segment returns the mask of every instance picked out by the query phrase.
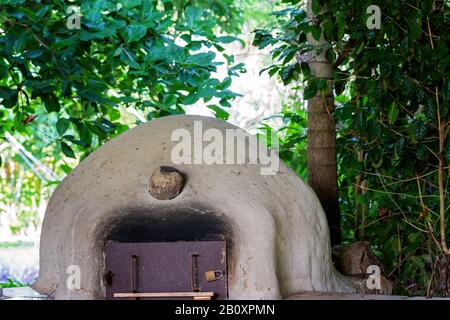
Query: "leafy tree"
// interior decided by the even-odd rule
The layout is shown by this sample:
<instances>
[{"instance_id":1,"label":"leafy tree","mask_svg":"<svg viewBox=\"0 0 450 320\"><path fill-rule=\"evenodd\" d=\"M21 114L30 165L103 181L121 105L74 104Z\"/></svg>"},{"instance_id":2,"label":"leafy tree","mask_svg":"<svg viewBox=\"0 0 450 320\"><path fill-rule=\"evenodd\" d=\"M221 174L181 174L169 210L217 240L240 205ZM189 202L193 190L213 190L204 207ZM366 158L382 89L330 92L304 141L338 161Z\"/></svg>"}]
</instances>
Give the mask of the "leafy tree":
<instances>
[{"instance_id":1,"label":"leafy tree","mask_svg":"<svg viewBox=\"0 0 450 320\"><path fill-rule=\"evenodd\" d=\"M236 94L228 89L233 77L244 71L242 64L235 64L233 56L226 54L223 45L235 41L242 24L242 10L238 0L155 1L139 0L80 0L76 1L38 0L0 0L0 213L12 218L9 227L14 235L40 226L40 213L55 186L77 163L106 141L133 126L156 117L184 112L184 106L203 100L218 117L227 118L226 109ZM40 164L34 163L20 151L13 148L9 137L15 137ZM222 80L215 77L216 68L224 62L228 68L228 77Z\"/></svg>"},{"instance_id":2,"label":"leafy tree","mask_svg":"<svg viewBox=\"0 0 450 320\"><path fill-rule=\"evenodd\" d=\"M256 42L261 48L272 44L272 53L277 63L267 68L270 75L278 75L287 84L298 79L305 84L303 98L309 100L319 92L327 94L328 88L325 82L312 74L307 62L311 54L324 53L333 67L335 106L333 114L337 125L337 149L343 234L345 240L359 239L368 240L386 266L387 274L396 281L397 292L403 294L450 294L448 282L449 266L446 239L448 235L448 208L449 148L448 129L450 124L449 105L450 84L449 25L449 3L445 1L400 0L380 1L325 1L312 1L316 21L313 25L300 1L290 1L291 6L275 13L282 23L278 30L256 30ZM378 5L381 10L381 29L369 29L366 23L371 13L366 10L371 5ZM307 39L309 34L318 39L322 32L327 43L319 47Z\"/></svg>"},{"instance_id":3,"label":"leafy tree","mask_svg":"<svg viewBox=\"0 0 450 320\"><path fill-rule=\"evenodd\" d=\"M114 0L50 1L1 0L0 5L0 135L6 132L26 134L32 139L36 126L43 125L51 130L47 135L54 137L54 141L66 157L73 158L78 151L86 155L107 139L126 130L131 123L124 122L120 107L129 107L145 114L147 119L177 113L184 113L183 106L195 103L202 98L215 113L223 117L227 114L223 109L236 94L230 91L231 77L244 70L241 64L235 65L232 56L225 55L229 67L228 77L222 80L214 78L213 74L222 62L217 61L215 52L224 51L222 44L237 40L231 35L220 35L220 32L235 32L238 28L239 11L230 0L210 1L146 1L140 0L118 1ZM77 13L72 10L78 11L81 16L80 29L76 25Z\"/></svg>"}]
</instances>

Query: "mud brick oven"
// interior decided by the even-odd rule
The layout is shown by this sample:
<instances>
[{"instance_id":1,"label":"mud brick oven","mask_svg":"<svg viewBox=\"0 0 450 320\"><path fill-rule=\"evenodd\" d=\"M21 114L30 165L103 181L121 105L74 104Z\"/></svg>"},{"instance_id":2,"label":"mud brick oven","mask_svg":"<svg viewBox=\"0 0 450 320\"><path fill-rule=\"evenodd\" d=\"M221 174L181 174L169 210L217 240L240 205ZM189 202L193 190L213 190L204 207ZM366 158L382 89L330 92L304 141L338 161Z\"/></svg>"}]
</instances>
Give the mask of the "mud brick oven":
<instances>
[{"instance_id":1,"label":"mud brick oven","mask_svg":"<svg viewBox=\"0 0 450 320\"><path fill-rule=\"evenodd\" d=\"M302 291L354 292L351 283L332 266L328 228L324 212L314 192L281 162L276 175L261 175L261 164L174 164L171 159L172 148L177 144L170 138L175 129L184 128L194 135L194 121L201 121L203 129L214 128L225 134L225 129L237 129L228 123L211 118L195 116L171 116L151 121L132 129L113 139L88 157L62 181L50 199L43 224L40 246L40 274L32 288L55 299L155 298L224 299L283 299ZM72 287L67 285L71 265L80 269L79 287Z\"/></svg>"}]
</instances>

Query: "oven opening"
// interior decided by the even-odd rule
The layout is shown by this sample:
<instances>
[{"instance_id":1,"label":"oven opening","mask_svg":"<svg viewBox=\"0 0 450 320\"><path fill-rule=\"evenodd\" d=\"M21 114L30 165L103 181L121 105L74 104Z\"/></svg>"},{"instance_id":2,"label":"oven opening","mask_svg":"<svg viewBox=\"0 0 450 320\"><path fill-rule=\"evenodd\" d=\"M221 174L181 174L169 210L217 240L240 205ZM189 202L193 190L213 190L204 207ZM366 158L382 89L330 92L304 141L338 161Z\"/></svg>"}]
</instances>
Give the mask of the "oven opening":
<instances>
[{"instance_id":1,"label":"oven opening","mask_svg":"<svg viewBox=\"0 0 450 320\"><path fill-rule=\"evenodd\" d=\"M218 217L213 215L196 212L175 212L155 217L142 214L130 214L113 222L109 229L104 248L105 266L103 281L107 299L193 299L197 300L226 299L228 295L227 256L231 243L227 223Z\"/></svg>"}]
</instances>

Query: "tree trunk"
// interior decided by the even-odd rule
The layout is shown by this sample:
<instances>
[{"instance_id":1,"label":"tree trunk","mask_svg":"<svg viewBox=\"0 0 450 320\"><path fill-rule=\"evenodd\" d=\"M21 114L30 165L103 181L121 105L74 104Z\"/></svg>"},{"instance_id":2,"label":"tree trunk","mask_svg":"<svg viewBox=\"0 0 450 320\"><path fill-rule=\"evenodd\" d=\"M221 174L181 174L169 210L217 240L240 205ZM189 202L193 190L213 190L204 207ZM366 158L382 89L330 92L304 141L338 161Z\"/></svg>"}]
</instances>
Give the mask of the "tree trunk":
<instances>
[{"instance_id":1,"label":"tree trunk","mask_svg":"<svg viewBox=\"0 0 450 320\"><path fill-rule=\"evenodd\" d=\"M312 52L308 62L311 70L311 74L314 78L326 80L328 85L328 94L318 92L315 97L308 100L308 130L307 134L308 138L308 181L310 185L316 193L325 211L330 229L330 237L332 246L340 243L341 238L340 231L340 215L337 176L336 151L336 142L335 123L332 113L334 108L333 85L332 77L333 65L326 60L325 49L318 53ZM320 47L324 47L327 42L323 37L318 41L314 39L310 32L307 36L308 43ZM312 0L307 0L307 9L308 17L314 20L314 14L311 7Z\"/></svg>"}]
</instances>

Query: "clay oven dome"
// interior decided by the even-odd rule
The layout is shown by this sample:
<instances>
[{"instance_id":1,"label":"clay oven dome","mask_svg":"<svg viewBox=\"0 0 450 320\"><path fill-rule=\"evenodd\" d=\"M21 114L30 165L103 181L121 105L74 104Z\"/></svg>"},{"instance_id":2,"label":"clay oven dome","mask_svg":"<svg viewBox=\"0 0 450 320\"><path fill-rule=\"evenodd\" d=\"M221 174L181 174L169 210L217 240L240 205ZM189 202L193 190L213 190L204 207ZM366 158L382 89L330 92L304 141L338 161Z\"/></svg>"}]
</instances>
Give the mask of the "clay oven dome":
<instances>
[{"instance_id":1,"label":"clay oven dome","mask_svg":"<svg viewBox=\"0 0 450 320\"><path fill-rule=\"evenodd\" d=\"M194 135L194 121L201 121L204 130L214 127L225 134L225 129L237 129L233 125L216 119L197 116L170 116L151 121L128 131L113 139L90 155L62 181L50 199L43 224L40 246L40 274L33 288L56 299L105 299L105 287L103 276L105 269L105 244L109 241L140 242L163 242L209 240L226 240L228 269L228 299L281 299L302 291L354 291L347 279L335 271L331 261L328 227L323 209L312 189L281 162L276 175L261 175L261 164L174 164L171 159L172 148L177 144L170 139L175 129L184 128ZM149 193L150 176L161 166L176 167L184 176L184 186L178 195L169 200L158 200ZM68 266L78 266L81 272L80 287L76 289L66 286Z\"/></svg>"}]
</instances>

